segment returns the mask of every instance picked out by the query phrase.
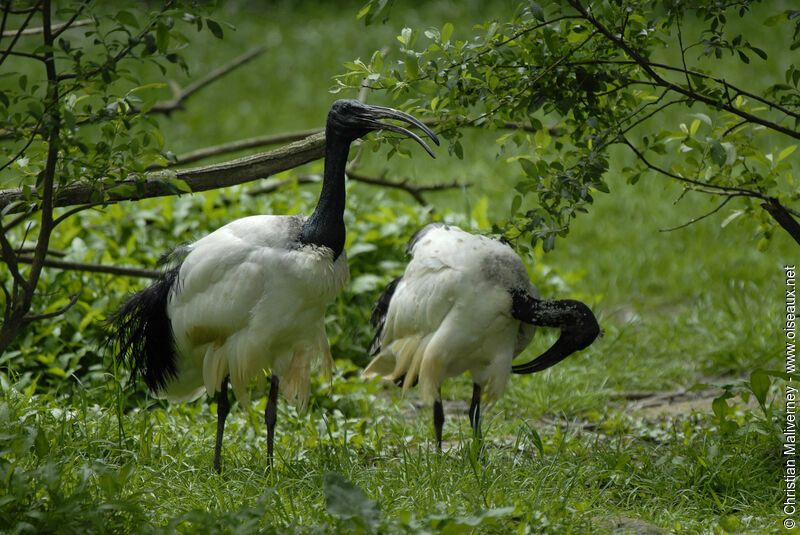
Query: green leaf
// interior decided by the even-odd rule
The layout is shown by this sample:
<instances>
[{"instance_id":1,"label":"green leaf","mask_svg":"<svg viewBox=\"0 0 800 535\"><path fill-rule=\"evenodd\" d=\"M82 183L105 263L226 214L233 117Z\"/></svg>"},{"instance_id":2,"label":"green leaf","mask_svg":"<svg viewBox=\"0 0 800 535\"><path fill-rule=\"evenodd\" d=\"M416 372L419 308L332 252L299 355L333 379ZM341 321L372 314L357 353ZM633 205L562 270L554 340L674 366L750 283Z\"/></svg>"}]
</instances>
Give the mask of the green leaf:
<instances>
[{"instance_id":1,"label":"green leaf","mask_svg":"<svg viewBox=\"0 0 800 535\"><path fill-rule=\"evenodd\" d=\"M515 195L513 199L512 198L511 211L511 215L514 216L521 206L522 202L522 197L519 195Z\"/></svg>"},{"instance_id":2,"label":"green leaf","mask_svg":"<svg viewBox=\"0 0 800 535\"><path fill-rule=\"evenodd\" d=\"M223 31L220 25L216 21L206 18L206 25L213 35L219 39L223 39Z\"/></svg>"},{"instance_id":3,"label":"green leaf","mask_svg":"<svg viewBox=\"0 0 800 535\"><path fill-rule=\"evenodd\" d=\"M689 136L694 137L700 125L700 121L699 119L695 119L692 123L689 130Z\"/></svg>"},{"instance_id":4,"label":"green leaf","mask_svg":"<svg viewBox=\"0 0 800 535\"><path fill-rule=\"evenodd\" d=\"M169 45L170 37L168 28L164 24L159 22L156 29L156 46L157 50L163 53L167 51Z\"/></svg>"},{"instance_id":5,"label":"green leaf","mask_svg":"<svg viewBox=\"0 0 800 535\"><path fill-rule=\"evenodd\" d=\"M441 41L444 43L448 42L454 31L454 26L449 22L444 24L441 31Z\"/></svg>"},{"instance_id":6,"label":"green leaf","mask_svg":"<svg viewBox=\"0 0 800 535\"><path fill-rule=\"evenodd\" d=\"M749 64L750 61L748 56L743 52L740 50L738 51L737 51L740 58L742 62L746 63L744 64Z\"/></svg>"},{"instance_id":7,"label":"green leaf","mask_svg":"<svg viewBox=\"0 0 800 535\"><path fill-rule=\"evenodd\" d=\"M535 179L539 179L539 174L537 166L530 160L525 158L521 158L517 161L519 161L522 167L525 174L531 178Z\"/></svg>"},{"instance_id":8,"label":"green leaf","mask_svg":"<svg viewBox=\"0 0 800 535\"><path fill-rule=\"evenodd\" d=\"M329 513L344 519L360 518L370 525L375 525L379 519L380 513L376 502L370 499L363 490L353 484L341 475L333 472L327 472L323 479L323 489L326 502L326 508Z\"/></svg>"},{"instance_id":9,"label":"green leaf","mask_svg":"<svg viewBox=\"0 0 800 535\"><path fill-rule=\"evenodd\" d=\"M125 26L129 26L137 29L139 28L139 24L134 15L127 11L122 10L117 12L113 19L117 20L121 24Z\"/></svg>"},{"instance_id":10,"label":"green leaf","mask_svg":"<svg viewBox=\"0 0 800 535\"><path fill-rule=\"evenodd\" d=\"M530 9L531 13L535 19L540 21L544 21L546 16L544 11L542 7L535 1L530 1Z\"/></svg>"},{"instance_id":11,"label":"green leaf","mask_svg":"<svg viewBox=\"0 0 800 535\"><path fill-rule=\"evenodd\" d=\"M716 140L710 140L710 155L712 160L716 165L721 166L725 165L727 158L727 152L723 146Z\"/></svg>"},{"instance_id":12,"label":"green leaf","mask_svg":"<svg viewBox=\"0 0 800 535\"><path fill-rule=\"evenodd\" d=\"M372 2L369 2L361 8L357 15L357 19L360 19L367 15L370 11L372 6Z\"/></svg>"},{"instance_id":13,"label":"green leaf","mask_svg":"<svg viewBox=\"0 0 800 535\"><path fill-rule=\"evenodd\" d=\"M779 162L784 159L790 155L796 150L797 146L796 144L785 148L778 155L776 159L776 163Z\"/></svg>"},{"instance_id":14,"label":"green leaf","mask_svg":"<svg viewBox=\"0 0 800 535\"><path fill-rule=\"evenodd\" d=\"M748 43L747 42L747 47L756 54L763 60L767 60L769 58L768 57L767 53L763 50L759 48L753 46Z\"/></svg>"},{"instance_id":15,"label":"green leaf","mask_svg":"<svg viewBox=\"0 0 800 535\"><path fill-rule=\"evenodd\" d=\"M729 408L727 403L724 397L716 397L712 402L712 409L715 415L722 421L726 419Z\"/></svg>"},{"instance_id":16,"label":"green leaf","mask_svg":"<svg viewBox=\"0 0 800 535\"><path fill-rule=\"evenodd\" d=\"M766 396L770 386L770 382L768 374L762 369L755 369L750 376L750 388L761 405L764 405L766 400Z\"/></svg>"}]
</instances>

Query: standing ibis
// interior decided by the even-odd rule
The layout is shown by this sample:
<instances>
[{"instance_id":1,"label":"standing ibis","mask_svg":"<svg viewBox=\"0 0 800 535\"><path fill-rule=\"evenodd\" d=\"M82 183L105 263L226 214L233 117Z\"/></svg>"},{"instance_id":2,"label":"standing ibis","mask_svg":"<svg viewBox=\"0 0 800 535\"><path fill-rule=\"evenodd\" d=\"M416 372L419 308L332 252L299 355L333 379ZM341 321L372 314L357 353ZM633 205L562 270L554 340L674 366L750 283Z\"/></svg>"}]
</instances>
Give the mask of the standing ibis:
<instances>
[{"instance_id":1,"label":"standing ibis","mask_svg":"<svg viewBox=\"0 0 800 535\"><path fill-rule=\"evenodd\" d=\"M341 292L349 278L344 245L345 171L350 143L374 130L389 130L415 139L433 157L433 151L420 137L405 128L379 119L396 119L418 127L438 145L435 134L414 117L394 109L368 105L352 100L336 100L327 115L324 175L319 201L311 217L262 215L241 218L170 254L175 264L151 286L132 295L110 318L110 339L119 357L131 367L133 380L140 376L154 396L173 401L193 401L205 392L217 398L217 429L213 467L219 473L222 437L229 408L228 381L238 402L248 404L250 384L265 387L269 373L269 393L265 412L269 463L272 467L273 442L279 387L287 401L304 410L309 399L311 362L318 359L329 373L332 361L324 323L325 308Z\"/></svg>"},{"instance_id":2,"label":"standing ibis","mask_svg":"<svg viewBox=\"0 0 800 535\"><path fill-rule=\"evenodd\" d=\"M381 296L370 319L376 330L369 352L374 358L363 372L365 376L380 375L402 385L404 391L418 383L422 399L433 404L436 439L440 450L444 418L440 390L443 380L469 371L473 382L473 394L469 412L470 422L476 437L480 437L480 404L482 392L491 401L503 395L510 373L525 374L541 371L554 365L573 353L589 346L599 334L599 326L591 310L582 302L571 300L540 300L521 259L508 245L484 236L470 234L456 227L433 223L424 227L413 236L406 250L412 257L402 276L391 282ZM512 360L531 342L536 326L560 328L560 336L551 348L529 363L512 366Z\"/></svg>"}]
</instances>

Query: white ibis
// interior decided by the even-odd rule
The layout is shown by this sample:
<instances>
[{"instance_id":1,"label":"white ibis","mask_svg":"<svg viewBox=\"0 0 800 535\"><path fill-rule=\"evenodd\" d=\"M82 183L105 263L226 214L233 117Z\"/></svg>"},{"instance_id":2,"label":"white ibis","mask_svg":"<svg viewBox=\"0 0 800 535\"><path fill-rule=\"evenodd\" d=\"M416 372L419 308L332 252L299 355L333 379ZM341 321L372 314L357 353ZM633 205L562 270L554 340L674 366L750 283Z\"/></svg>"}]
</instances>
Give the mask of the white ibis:
<instances>
[{"instance_id":1,"label":"white ibis","mask_svg":"<svg viewBox=\"0 0 800 535\"><path fill-rule=\"evenodd\" d=\"M132 295L110 319L112 330L110 337L120 357L131 366L133 379L140 375L153 395L173 401L193 401L205 392L218 398L218 415L214 462L215 471L220 472L221 442L230 405L227 389L229 380L237 400L244 405L249 402L248 387L254 382L263 389L269 372L270 384L265 414L269 463L272 467L273 442L279 387L287 400L304 410L309 397L310 369L313 360L321 360L323 368L329 371L332 361L324 323L325 308L341 292L349 277L344 247L345 167L351 142L375 130L385 129L408 136L419 142L432 157L433 151L419 136L402 127L378 119L399 119L419 128L438 144L435 134L414 117L394 109L368 105L352 100L336 100L327 115L324 178L318 203L311 217L263 215L240 218L170 255L178 263L151 286Z\"/></svg>"},{"instance_id":2,"label":"white ibis","mask_svg":"<svg viewBox=\"0 0 800 535\"><path fill-rule=\"evenodd\" d=\"M541 371L559 362L574 352L588 347L599 334L599 326L591 310L582 302L571 300L540 300L521 259L508 245L484 236L470 234L454 226L430 223L412 237L406 252L413 256L402 276L390 283L380 298L370 320L377 329L369 351L374 358L363 372L364 376L381 375L403 386L404 393L418 382L422 400L433 403L436 440L440 449L444 419L440 390L444 379L469 371L473 382L473 394L469 412L470 422L476 437L480 437L480 404L482 392L490 401L502 396L510 373L525 374ZM531 342L536 326L561 328L560 338L545 353L528 363L512 366L512 360Z\"/></svg>"}]
</instances>

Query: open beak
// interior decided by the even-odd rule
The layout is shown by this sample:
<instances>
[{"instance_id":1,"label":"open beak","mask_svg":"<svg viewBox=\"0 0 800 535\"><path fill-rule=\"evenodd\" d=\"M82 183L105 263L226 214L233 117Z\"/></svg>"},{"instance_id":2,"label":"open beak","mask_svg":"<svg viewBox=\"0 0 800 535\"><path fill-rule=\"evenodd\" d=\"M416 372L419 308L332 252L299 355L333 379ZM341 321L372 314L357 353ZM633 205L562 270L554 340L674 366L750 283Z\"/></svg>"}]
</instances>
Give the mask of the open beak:
<instances>
[{"instance_id":1,"label":"open beak","mask_svg":"<svg viewBox=\"0 0 800 535\"><path fill-rule=\"evenodd\" d=\"M385 123L377 119L393 119L403 121L419 128L438 146L439 142L438 138L429 128L416 118L406 113L390 108L379 106L369 106L369 117L365 118L365 122L372 128L376 130L380 129L387 130L402 134L412 138L420 144L428 153L431 157L435 158L435 155L431 148L416 134L405 128L391 123Z\"/></svg>"}]
</instances>

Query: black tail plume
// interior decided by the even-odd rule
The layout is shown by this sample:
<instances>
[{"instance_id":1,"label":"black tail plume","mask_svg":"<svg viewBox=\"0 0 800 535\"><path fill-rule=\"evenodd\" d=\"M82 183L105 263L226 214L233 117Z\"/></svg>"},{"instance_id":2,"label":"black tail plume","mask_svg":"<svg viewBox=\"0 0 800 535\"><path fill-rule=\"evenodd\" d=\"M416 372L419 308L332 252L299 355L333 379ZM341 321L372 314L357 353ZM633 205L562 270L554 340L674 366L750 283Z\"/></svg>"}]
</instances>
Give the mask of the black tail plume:
<instances>
[{"instance_id":1,"label":"black tail plume","mask_svg":"<svg viewBox=\"0 0 800 535\"><path fill-rule=\"evenodd\" d=\"M167 304L170 293L174 289L180 269L179 265L164 272L160 278L150 286L129 296L123 305L109 317L107 324L109 328L109 337L107 343L113 347L117 357L123 361L131 371L131 377L134 382L138 376L142 377L148 388L154 393L164 388L169 380L177 376L177 369L174 336L170 319L167 314Z\"/></svg>"},{"instance_id":2,"label":"black tail plume","mask_svg":"<svg viewBox=\"0 0 800 535\"><path fill-rule=\"evenodd\" d=\"M396 288L402 277L398 277L389 283L384 291L379 298L378 302L369 320L370 324L376 329L372 340L370 344L369 352L370 356L376 356L380 351L380 339L383 329L390 302Z\"/></svg>"}]
</instances>

